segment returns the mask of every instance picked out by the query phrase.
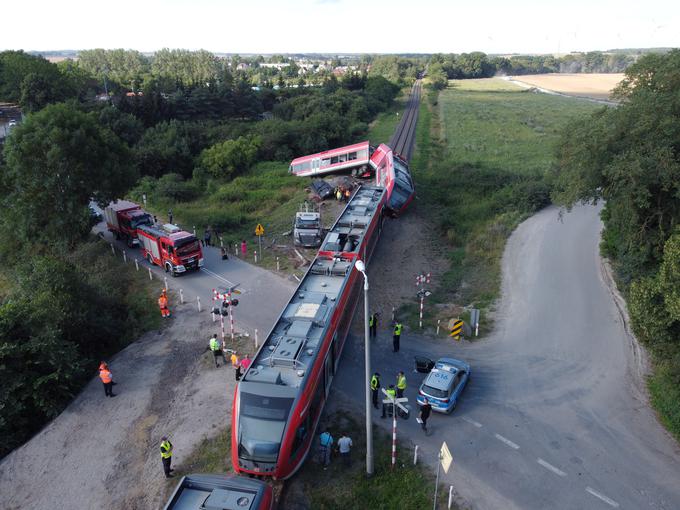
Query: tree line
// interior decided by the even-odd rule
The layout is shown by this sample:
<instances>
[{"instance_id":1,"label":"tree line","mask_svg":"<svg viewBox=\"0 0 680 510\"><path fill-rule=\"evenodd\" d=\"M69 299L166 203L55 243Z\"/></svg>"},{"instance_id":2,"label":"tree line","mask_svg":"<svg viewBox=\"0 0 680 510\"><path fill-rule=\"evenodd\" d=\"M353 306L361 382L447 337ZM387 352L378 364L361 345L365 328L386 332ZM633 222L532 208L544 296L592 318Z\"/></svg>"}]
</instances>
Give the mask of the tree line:
<instances>
[{"instance_id":1,"label":"tree line","mask_svg":"<svg viewBox=\"0 0 680 510\"><path fill-rule=\"evenodd\" d=\"M680 271L680 97L677 92L680 82L680 50L673 50L665 54L646 54L627 69L625 78L613 94L622 101L619 107L601 109L589 118L575 122L566 129L558 154L558 164L556 168L554 198L558 203L569 206L579 202L604 201L601 252L613 262L619 284L626 296L633 328L639 340L649 347L657 364L657 371L650 386L662 418L676 434L680 434Z\"/></svg>"},{"instance_id":2,"label":"tree line","mask_svg":"<svg viewBox=\"0 0 680 510\"><path fill-rule=\"evenodd\" d=\"M482 52L477 52L458 54L436 54L431 56L428 71L433 88L445 88L447 79L489 78L498 75L518 75L552 73L615 73L622 72L636 60L636 55L617 52L611 53L597 52L573 53L558 57L550 55L489 56Z\"/></svg>"}]
</instances>

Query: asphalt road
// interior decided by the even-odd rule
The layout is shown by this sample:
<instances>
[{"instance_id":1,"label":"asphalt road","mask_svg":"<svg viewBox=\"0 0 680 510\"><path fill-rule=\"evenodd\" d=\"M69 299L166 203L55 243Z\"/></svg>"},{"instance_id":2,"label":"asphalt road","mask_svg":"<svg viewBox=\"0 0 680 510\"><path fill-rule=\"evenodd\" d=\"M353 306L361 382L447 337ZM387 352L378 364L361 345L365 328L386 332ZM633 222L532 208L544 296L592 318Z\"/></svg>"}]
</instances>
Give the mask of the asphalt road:
<instances>
[{"instance_id":1,"label":"asphalt road","mask_svg":"<svg viewBox=\"0 0 680 510\"><path fill-rule=\"evenodd\" d=\"M179 292L181 288L185 301L195 303L198 311L198 297L200 301L203 313L208 313L213 305L213 289L223 292L229 287L236 287L241 293L235 296L239 301L238 306L233 308L233 312L236 330L254 336L257 328L260 341L266 336L291 296L296 284L267 270L263 269L232 255L225 261L221 260L220 248L211 247L204 248L205 267L198 272L190 272L179 276L173 277L158 266L153 265L142 259L139 248L128 248L124 242L115 240L110 232L106 231L105 223L101 223L93 230L103 233L105 240L115 246L117 256L121 257L124 249L129 263L133 264L137 258L141 277L148 277L149 268L161 290L167 278L168 288L174 292L175 299L179 299ZM230 333L230 326L226 317L225 330L228 337ZM172 311L172 298L169 306ZM247 256L252 257L251 250Z\"/></svg>"},{"instance_id":2,"label":"asphalt road","mask_svg":"<svg viewBox=\"0 0 680 510\"><path fill-rule=\"evenodd\" d=\"M475 509L601 509L680 509L680 451L677 444L660 426L645 399L634 350L603 274L598 249L600 226L597 207L583 206L559 219L556 208L548 208L523 223L509 239L503 261L503 290L493 335L483 341L456 343L444 337L434 339L405 332L400 354L391 353L391 333L385 325L373 347L373 367L383 375L383 384L393 382L399 369L405 369L410 383L405 395L413 402L423 375L412 372L414 354L429 354L433 359L445 355L466 359L472 366L472 379L452 415L436 415L430 420L431 434L426 437L413 418L399 421L399 435L419 444L421 461L436 467L436 453L444 440L453 454L454 465L442 481L453 484L458 494ZM363 340L359 335L348 343L333 392L363 403ZM371 265L369 276L379 277L380 252ZM380 419L376 410L375 421L388 429L392 421Z\"/></svg>"}]
</instances>

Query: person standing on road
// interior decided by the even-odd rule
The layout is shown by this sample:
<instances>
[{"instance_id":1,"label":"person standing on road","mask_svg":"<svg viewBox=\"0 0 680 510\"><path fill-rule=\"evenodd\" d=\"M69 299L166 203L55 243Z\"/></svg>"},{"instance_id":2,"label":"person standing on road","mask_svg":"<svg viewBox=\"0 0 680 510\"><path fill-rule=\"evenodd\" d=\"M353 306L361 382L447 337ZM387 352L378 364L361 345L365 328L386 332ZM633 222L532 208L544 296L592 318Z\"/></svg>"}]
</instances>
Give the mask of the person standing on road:
<instances>
[{"instance_id":1,"label":"person standing on road","mask_svg":"<svg viewBox=\"0 0 680 510\"><path fill-rule=\"evenodd\" d=\"M394 385L390 385L388 389L386 391L387 395L386 398L395 398L396 396L396 391L394 387ZM387 406L392 406L392 413L394 412L393 405L394 404L389 403L387 404L383 402L382 407L382 414L381 418L385 418L386 414Z\"/></svg>"},{"instance_id":2,"label":"person standing on road","mask_svg":"<svg viewBox=\"0 0 680 510\"><path fill-rule=\"evenodd\" d=\"M241 245L241 253L243 258L245 258L247 255L247 244L245 240L242 240Z\"/></svg>"},{"instance_id":3,"label":"person standing on road","mask_svg":"<svg viewBox=\"0 0 680 510\"><path fill-rule=\"evenodd\" d=\"M404 392L407 386L407 383L405 375L403 371L400 371L397 376L397 381L396 388L397 398L402 398L404 394Z\"/></svg>"},{"instance_id":4,"label":"person standing on road","mask_svg":"<svg viewBox=\"0 0 680 510\"><path fill-rule=\"evenodd\" d=\"M344 435L338 440L338 449L341 456L346 467L349 467L351 464L351 447L353 446L352 441L346 434L342 434Z\"/></svg>"},{"instance_id":5,"label":"person standing on road","mask_svg":"<svg viewBox=\"0 0 680 510\"><path fill-rule=\"evenodd\" d=\"M380 374L377 372L375 372L372 377L370 381L370 386L372 394L372 401L374 408L378 409L378 398L380 391Z\"/></svg>"},{"instance_id":6,"label":"person standing on road","mask_svg":"<svg viewBox=\"0 0 680 510\"><path fill-rule=\"evenodd\" d=\"M218 360L221 357L226 366L226 361L222 347L219 342L217 338L217 334L213 334L209 341L208 349L212 351L214 357L215 367L219 367Z\"/></svg>"},{"instance_id":7,"label":"person standing on road","mask_svg":"<svg viewBox=\"0 0 680 510\"><path fill-rule=\"evenodd\" d=\"M172 453L173 447L172 443L168 440L167 436L163 436L160 446L160 449L164 473L166 478L169 478L175 476L171 473L175 470L171 469Z\"/></svg>"},{"instance_id":8,"label":"person standing on road","mask_svg":"<svg viewBox=\"0 0 680 510\"><path fill-rule=\"evenodd\" d=\"M428 400L425 398L424 404L420 407L419 420L421 424L421 427L427 435L427 421L431 413L432 408Z\"/></svg>"},{"instance_id":9,"label":"person standing on road","mask_svg":"<svg viewBox=\"0 0 680 510\"><path fill-rule=\"evenodd\" d=\"M172 224L173 222L173 214L171 209L168 210L168 215L169 223Z\"/></svg>"},{"instance_id":10,"label":"person standing on road","mask_svg":"<svg viewBox=\"0 0 680 510\"><path fill-rule=\"evenodd\" d=\"M99 376L103 384L105 392L105 397L113 397L117 396L113 393L113 383L112 374L106 365L102 370L100 366Z\"/></svg>"},{"instance_id":11,"label":"person standing on road","mask_svg":"<svg viewBox=\"0 0 680 510\"><path fill-rule=\"evenodd\" d=\"M245 373L249 367L251 363L251 359L250 359L248 354L246 354L239 364L242 373ZM239 374L239 379L241 375L242 374Z\"/></svg>"},{"instance_id":12,"label":"person standing on road","mask_svg":"<svg viewBox=\"0 0 680 510\"><path fill-rule=\"evenodd\" d=\"M239 382L241 375L241 371L240 362L237 354L235 350L231 355L230 360L235 372L235 380Z\"/></svg>"},{"instance_id":13,"label":"person standing on road","mask_svg":"<svg viewBox=\"0 0 680 510\"><path fill-rule=\"evenodd\" d=\"M400 338L402 333L403 325L398 321L397 320L394 327L393 336L393 352L395 353L399 352L400 344Z\"/></svg>"},{"instance_id":14,"label":"person standing on road","mask_svg":"<svg viewBox=\"0 0 680 510\"><path fill-rule=\"evenodd\" d=\"M375 311L369 318L369 322L370 336L371 338L375 338L377 335L377 325L379 314Z\"/></svg>"},{"instance_id":15,"label":"person standing on road","mask_svg":"<svg viewBox=\"0 0 680 510\"><path fill-rule=\"evenodd\" d=\"M325 470L330 463L332 447L334 440L327 428L324 428L324 432L320 436L320 452L322 465L323 465Z\"/></svg>"},{"instance_id":16,"label":"person standing on road","mask_svg":"<svg viewBox=\"0 0 680 510\"><path fill-rule=\"evenodd\" d=\"M212 246L211 241L211 234L210 227L206 226L204 233L204 247L211 246Z\"/></svg>"},{"instance_id":17,"label":"person standing on road","mask_svg":"<svg viewBox=\"0 0 680 510\"><path fill-rule=\"evenodd\" d=\"M161 294L158 300L158 303L162 317L165 318L170 318L170 312L168 306L168 301L167 294L165 289L163 289Z\"/></svg>"}]
</instances>

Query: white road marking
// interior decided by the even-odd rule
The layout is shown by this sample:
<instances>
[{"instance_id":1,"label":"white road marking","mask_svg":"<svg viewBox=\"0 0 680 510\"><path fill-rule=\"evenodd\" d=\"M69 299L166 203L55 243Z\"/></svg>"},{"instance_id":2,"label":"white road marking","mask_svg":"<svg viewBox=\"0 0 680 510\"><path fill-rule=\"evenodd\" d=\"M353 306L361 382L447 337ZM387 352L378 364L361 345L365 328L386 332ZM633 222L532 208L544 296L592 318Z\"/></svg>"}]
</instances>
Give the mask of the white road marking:
<instances>
[{"instance_id":1,"label":"white road marking","mask_svg":"<svg viewBox=\"0 0 680 510\"><path fill-rule=\"evenodd\" d=\"M619 508L619 504L615 501L604 495L596 491L590 487L587 487L586 490L587 492L603 501L611 506L615 508Z\"/></svg>"},{"instance_id":2,"label":"white road marking","mask_svg":"<svg viewBox=\"0 0 680 510\"><path fill-rule=\"evenodd\" d=\"M210 275L224 283L226 283L229 287L233 287L234 283L219 275L205 268L202 268L202 271Z\"/></svg>"},{"instance_id":3,"label":"white road marking","mask_svg":"<svg viewBox=\"0 0 680 510\"><path fill-rule=\"evenodd\" d=\"M563 476L561 477L567 476L567 474L556 467L552 465L546 461L538 457L537 461L540 465L551 471L559 476Z\"/></svg>"},{"instance_id":4,"label":"white road marking","mask_svg":"<svg viewBox=\"0 0 680 510\"><path fill-rule=\"evenodd\" d=\"M520 448L517 444L513 442L499 434L495 434L495 437L499 440L504 443L508 446L516 450Z\"/></svg>"},{"instance_id":5,"label":"white road marking","mask_svg":"<svg viewBox=\"0 0 680 510\"><path fill-rule=\"evenodd\" d=\"M468 423L476 427L476 428L480 428L483 426L482 424L471 419L466 417L461 418Z\"/></svg>"}]
</instances>

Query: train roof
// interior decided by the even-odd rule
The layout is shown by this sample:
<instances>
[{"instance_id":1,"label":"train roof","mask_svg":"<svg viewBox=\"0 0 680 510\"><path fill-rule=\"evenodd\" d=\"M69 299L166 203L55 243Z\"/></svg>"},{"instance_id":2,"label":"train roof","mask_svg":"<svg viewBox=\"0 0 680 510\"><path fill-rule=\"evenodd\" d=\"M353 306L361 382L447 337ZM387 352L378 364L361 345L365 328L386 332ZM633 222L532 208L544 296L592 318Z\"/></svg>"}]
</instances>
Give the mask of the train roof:
<instances>
[{"instance_id":1,"label":"train roof","mask_svg":"<svg viewBox=\"0 0 680 510\"><path fill-rule=\"evenodd\" d=\"M350 145L313 154L299 157L292 160L291 165L292 165L311 159L317 158L321 158L325 156L331 156L336 154L340 154L351 151L356 150L356 151L364 149L369 150L369 141L362 142Z\"/></svg>"},{"instance_id":2,"label":"train roof","mask_svg":"<svg viewBox=\"0 0 680 510\"><path fill-rule=\"evenodd\" d=\"M241 391L250 389L258 393L265 391L270 395L295 397L317 356L339 298L346 284L369 225L385 194L384 188L373 186L362 186L357 190L324 240L318 254L248 369L241 380Z\"/></svg>"},{"instance_id":3,"label":"train roof","mask_svg":"<svg viewBox=\"0 0 680 510\"><path fill-rule=\"evenodd\" d=\"M267 490L267 485L260 481L242 477L206 474L191 474L182 478L164 509L165 510L231 510L235 509L252 510L260 510L264 492Z\"/></svg>"}]
</instances>

